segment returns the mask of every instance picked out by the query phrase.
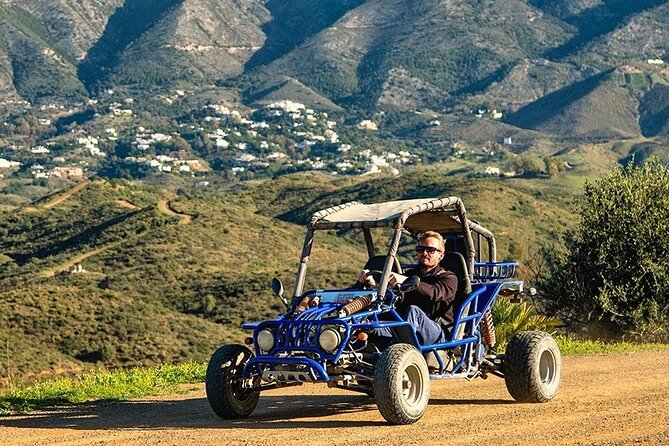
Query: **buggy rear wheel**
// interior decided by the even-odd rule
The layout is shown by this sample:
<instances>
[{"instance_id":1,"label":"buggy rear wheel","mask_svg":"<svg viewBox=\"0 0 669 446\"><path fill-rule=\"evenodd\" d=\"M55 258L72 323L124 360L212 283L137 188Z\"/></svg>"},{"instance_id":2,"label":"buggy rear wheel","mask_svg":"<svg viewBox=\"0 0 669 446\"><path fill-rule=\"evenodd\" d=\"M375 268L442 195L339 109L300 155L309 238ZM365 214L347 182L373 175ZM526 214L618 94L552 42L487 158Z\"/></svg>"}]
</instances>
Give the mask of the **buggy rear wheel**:
<instances>
[{"instance_id":1,"label":"buggy rear wheel","mask_svg":"<svg viewBox=\"0 0 669 446\"><path fill-rule=\"evenodd\" d=\"M562 361L559 348L551 335L540 331L527 331L516 334L509 343L506 349L503 367L506 385L509 392L516 401L536 403L551 401L557 393L561 381Z\"/></svg>"},{"instance_id":2,"label":"buggy rear wheel","mask_svg":"<svg viewBox=\"0 0 669 446\"><path fill-rule=\"evenodd\" d=\"M208 365L206 376L206 392L208 401L211 407L218 416L225 419L245 418L253 412L259 399L259 391L245 388L242 373L245 365L253 355L249 349L241 345L231 344L220 347L212 356Z\"/></svg>"},{"instance_id":3,"label":"buggy rear wheel","mask_svg":"<svg viewBox=\"0 0 669 446\"><path fill-rule=\"evenodd\" d=\"M383 352L376 366L373 385L373 391L378 408L385 420L393 424L410 424L419 420L425 412L429 398L429 372L422 354L410 344L394 344Z\"/></svg>"}]
</instances>

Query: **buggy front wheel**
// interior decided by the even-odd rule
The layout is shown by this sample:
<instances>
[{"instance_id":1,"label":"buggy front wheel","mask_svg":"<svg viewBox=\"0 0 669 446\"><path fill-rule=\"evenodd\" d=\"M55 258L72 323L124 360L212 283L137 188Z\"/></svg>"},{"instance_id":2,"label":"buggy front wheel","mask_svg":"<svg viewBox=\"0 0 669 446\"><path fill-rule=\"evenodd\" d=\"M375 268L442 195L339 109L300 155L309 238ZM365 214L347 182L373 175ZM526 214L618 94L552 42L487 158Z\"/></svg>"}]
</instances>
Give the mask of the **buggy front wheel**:
<instances>
[{"instance_id":1,"label":"buggy front wheel","mask_svg":"<svg viewBox=\"0 0 669 446\"><path fill-rule=\"evenodd\" d=\"M249 349L241 345L231 344L220 347L212 356L208 365L206 376L206 391L208 402L215 413L220 417L226 419L244 418L250 415L256 407L259 397L259 391L251 389L245 387L242 372L246 363L253 355Z\"/></svg>"},{"instance_id":2,"label":"buggy front wheel","mask_svg":"<svg viewBox=\"0 0 669 446\"><path fill-rule=\"evenodd\" d=\"M379 410L386 421L393 424L410 424L419 420L425 412L429 398L429 372L422 354L410 344L394 344L383 352L376 366L373 385L373 393Z\"/></svg>"},{"instance_id":3,"label":"buggy front wheel","mask_svg":"<svg viewBox=\"0 0 669 446\"><path fill-rule=\"evenodd\" d=\"M503 368L507 389L515 401L537 403L551 401L556 395L561 381L562 361L559 348L552 336L547 333L539 331L527 331L516 334L509 343L506 349Z\"/></svg>"}]
</instances>

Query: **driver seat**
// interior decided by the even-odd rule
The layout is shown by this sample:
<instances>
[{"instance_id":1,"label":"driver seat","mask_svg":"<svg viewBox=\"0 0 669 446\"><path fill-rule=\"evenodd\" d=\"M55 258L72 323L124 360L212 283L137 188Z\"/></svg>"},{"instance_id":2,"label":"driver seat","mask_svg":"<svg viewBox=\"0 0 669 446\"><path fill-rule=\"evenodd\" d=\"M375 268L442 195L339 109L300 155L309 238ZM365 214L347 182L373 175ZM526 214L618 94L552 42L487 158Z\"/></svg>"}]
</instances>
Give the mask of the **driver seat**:
<instances>
[{"instance_id":1,"label":"driver seat","mask_svg":"<svg viewBox=\"0 0 669 446\"><path fill-rule=\"evenodd\" d=\"M452 304L453 308L453 313L454 319L457 314L462 304L466 299L472 290L470 277L467 271L467 266L463 255L458 252L446 252L443 259L440 262L440 266L445 269L452 272L456 275L458 282L458 286L454 300ZM456 331L455 336L451 336L453 340L461 339L464 332L465 324L460 324ZM462 315L465 316L469 314L469 304L464 308L462 308Z\"/></svg>"},{"instance_id":2,"label":"driver seat","mask_svg":"<svg viewBox=\"0 0 669 446\"><path fill-rule=\"evenodd\" d=\"M470 277L467 271L466 261L461 253L457 252L445 252L444 257L439 264L444 269L450 271L456 275L458 281L458 285L452 305L454 319L458 312L460 307L472 290ZM445 367L444 370L449 372L457 361L444 350L435 350L424 354L428 368L431 373L436 373L439 369L439 364L436 359L435 355L439 355ZM462 339L467 324L460 324L454 334L452 330L453 322L444 327L448 340L451 341ZM468 315L470 304L467 304L462 310L462 316ZM459 352L459 346L454 349Z\"/></svg>"}]
</instances>

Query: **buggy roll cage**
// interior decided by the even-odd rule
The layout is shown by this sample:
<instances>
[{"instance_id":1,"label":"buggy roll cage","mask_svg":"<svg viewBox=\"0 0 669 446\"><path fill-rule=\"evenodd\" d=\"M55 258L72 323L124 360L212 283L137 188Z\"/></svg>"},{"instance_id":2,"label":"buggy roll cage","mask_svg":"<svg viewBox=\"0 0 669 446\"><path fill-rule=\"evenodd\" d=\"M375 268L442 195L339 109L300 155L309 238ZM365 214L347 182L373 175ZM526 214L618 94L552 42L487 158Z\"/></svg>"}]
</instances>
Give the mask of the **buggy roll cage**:
<instances>
[{"instance_id":1,"label":"buggy roll cage","mask_svg":"<svg viewBox=\"0 0 669 446\"><path fill-rule=\"evenodd\" d=\"M393 234L381 278L378 285L377 296L384 296L387 289L391 268L395 261L402 232L416 239L420 233L431 230L441 233L447 233L451 236L462 237L464 256L470 281L474 279L474 269L475 257L480 262L481 248L481 236L487 241L488 262L496 262L496 243L492 232L475 222L467 219L465 206L460 198L452 196L444 198L430 198L394 201L374 204L364 204L360 202L350 202L324 209L313 214L307 228L293 294L294 301L302 294L309 260L313 244L315 231L339 229L347 230L362 229L369 257L375 254L370 228L394 228ZM477 235L476 247L472 233Z\"/></svg>"}]
</instances>

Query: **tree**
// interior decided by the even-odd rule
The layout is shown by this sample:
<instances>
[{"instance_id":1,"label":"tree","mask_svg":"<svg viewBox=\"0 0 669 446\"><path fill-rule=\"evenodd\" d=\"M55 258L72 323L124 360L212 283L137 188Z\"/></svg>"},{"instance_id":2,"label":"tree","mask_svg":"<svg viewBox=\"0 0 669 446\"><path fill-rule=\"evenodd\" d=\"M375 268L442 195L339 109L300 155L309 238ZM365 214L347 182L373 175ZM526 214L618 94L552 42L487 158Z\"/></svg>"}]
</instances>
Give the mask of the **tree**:
<instances>
[{"instance_id":1,"label":"tree","mask_svg":"<svg viewBox=\"0 0 669 446\"><path fill-rule=\"evenodd\" d=\"M544 160L545 168L545 172L550 178L557 176L560 171L560 165L559 160L553 157L545 157Z\"/></svg>"},{"instance_id":2,"label":"tree","mask_svg":"<svg viewBox=\"0 0 669 446\"><path fill-rule=\"evenodd\" d=\"M619 338L653 340L666 340L668 334L669 304L669 180L668 168L655 160L642 166L629 165L617 168L595 183L586 183L583 197L577 205L581 218L576 228L565 233L562 244L544 248L542 253L547 266L538 279L539 297L548 314L561 318L570 328L581 329L590 334L605 338Z\"/></svg>"}]
</instances>

